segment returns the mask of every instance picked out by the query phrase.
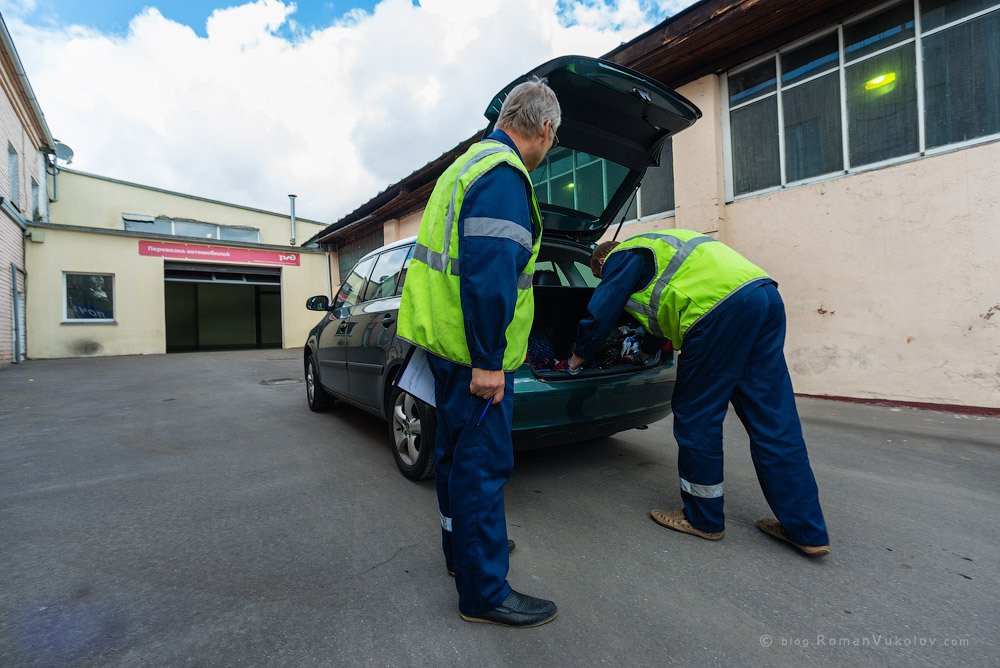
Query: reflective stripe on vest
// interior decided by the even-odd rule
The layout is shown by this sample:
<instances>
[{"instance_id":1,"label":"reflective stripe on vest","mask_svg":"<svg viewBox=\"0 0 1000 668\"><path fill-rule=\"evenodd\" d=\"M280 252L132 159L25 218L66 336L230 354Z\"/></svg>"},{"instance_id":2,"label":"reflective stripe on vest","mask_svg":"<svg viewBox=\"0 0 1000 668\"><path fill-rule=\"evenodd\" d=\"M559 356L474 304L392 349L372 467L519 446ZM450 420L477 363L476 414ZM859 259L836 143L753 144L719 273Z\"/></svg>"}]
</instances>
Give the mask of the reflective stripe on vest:
<instances>
[{"instance_id":1,"label":"reflective stripe on vest","mask_svg":"<svg viewBox=\"0 0 1000 668\"><path fill-rule=\"evenodd\" d=\"M449 166L438 180L425 208L403 290L397 325L397 336L449 361L471 367L473 357L468 345L465 319L461 305L461 282L460 245L470 238L506 238L530 251L530 257L519 274L510 276L516 283L516 299L513 316L504 331L506 342L501 366L504 371L512 371L524 364L534 312L532 281L535 261L540 248L542 232L541 221L529 174L515 151L496 141L488 140L472 146ZM531 220L531 230L526 229L514 222L487 216L462 217L463 203L470 188L485 174L504 163L515 169L523 179Z\"/></svg>"},{"instance_id":2,"label":"reflective stripe on vest","mask_svg":"<svg viewBox=\"0 0 1000 668\"><path fill-rule=\"evenodd\" d=\"M673 256L654 287L650 300L650 305L646 306L631 298L626 302L626 308L644 314L648 322L648 328L653 335L663 338L667 336L662 330L658 322L657 314L659 309L662 293L685 260L687 259L695 248L703 243L718 241L714 238L703 236L684 241L673 236L654 233L647 233L635 236L639 237L662 240L675 249L677 253Z\"/></svg>"},{"instance_id":3,"label":"reflective stripe on vest","mask_svg":"<svg viewBox=\"0 0 1000 668\"><path fill-rule=\"evenodd\" d=\"M647 283L632 294L625 304L625 310L634 315L650 334L671 340L675 348L681 348L686 332L743 286L754 281L768 278L767 273L723 243L709 243L717 240L692 230L674 229L641 234L622 242L611 253L641 250L654 256L654 272ZM701 244L709 244L700 250Z\"/></svg>"},{"instance_id":4,"label":"reflective stripe on vest","mask_svg":"<svg viewBox=\"0 0 1000 668\"><path fill-rule=\"evenodd\" d=\"M459 258L452 258L450 267L447 272L451 237L454 221L457 195L461 177L472 167L487 156L502 152L515 153L512 149L504 144L497 142L497 146L484 149L465 164L457 175L445 221L444 242L443 252L437 253L418 243L414 251L414 257L428 265L431 269L460 277ZM530 232L517 224L509 221L485 218L472 218L465 221L464 236L492 236L513 239L531 253L533 249L533 240ZM533 273L522 273L518 278L517 289L532 289ZM465 187L469 190L482 174ZM471 222L473 233L469 233Z\"/></svg>"},{"instance_id":5,"label":"reflective stripe on vest","mask_svg":"<svg viewBox=\"0 0 1000 668\"><path fill-rule=\"evenodd\" d=\"M414 249L413 258L423 262L433 269L443 272L443 269L438 269L431 264L430 259L441 254L435 253L422 244L417 243ZM523 273L518 277L517 288L523 290L532 288L533 277L533 273ZM450 265L448 273L454 276L460 276L460 262L459 258L453 258ZM524 228L514 225L520 230L530 235ZM531 245L527 249L531 251Z\"/></svg>"}]
</instances>

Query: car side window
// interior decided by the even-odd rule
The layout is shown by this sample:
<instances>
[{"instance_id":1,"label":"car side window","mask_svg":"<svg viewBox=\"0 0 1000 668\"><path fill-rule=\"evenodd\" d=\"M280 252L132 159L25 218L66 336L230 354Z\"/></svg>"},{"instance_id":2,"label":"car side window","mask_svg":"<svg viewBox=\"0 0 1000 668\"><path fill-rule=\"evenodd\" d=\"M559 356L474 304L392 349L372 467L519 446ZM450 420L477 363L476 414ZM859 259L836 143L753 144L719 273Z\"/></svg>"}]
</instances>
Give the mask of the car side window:
<instances>
[{"instance_id":1,"label":"car side window","mask_svg":"<svg viewBox=\"0 0 1000 668\"><path fill-rule=\"evenodd\" d=\"M406 257L397 282L396 289L394 294L398 296L402 294L403 286L405 280L406 274L411 262L415 246L409 246Z\"/></svg>"},{"instance_id":2,"label":"car side window","mask_svg":"<svg viewBox=\"0 0 1000 668\"><path fill-rule=\"evenodd\" d=\"M363 301L392 297L395 293L398 279L403 270L404 264L412 247L407 246L391 250L379 255L374 267Z\"/></svg>"},{"instance_id":3,"label":"car side window","mask_svg":"<svg viewBox=\"0 0 1000 668\"><path fill-rule=\"evenodd\" d=\"M354 267L342 286L335 300L333 308L336 309L350 307L358 303L360 297L364 290L368 276L375 262L375 257L360 262Z\"/></svg>"}]
</instances>

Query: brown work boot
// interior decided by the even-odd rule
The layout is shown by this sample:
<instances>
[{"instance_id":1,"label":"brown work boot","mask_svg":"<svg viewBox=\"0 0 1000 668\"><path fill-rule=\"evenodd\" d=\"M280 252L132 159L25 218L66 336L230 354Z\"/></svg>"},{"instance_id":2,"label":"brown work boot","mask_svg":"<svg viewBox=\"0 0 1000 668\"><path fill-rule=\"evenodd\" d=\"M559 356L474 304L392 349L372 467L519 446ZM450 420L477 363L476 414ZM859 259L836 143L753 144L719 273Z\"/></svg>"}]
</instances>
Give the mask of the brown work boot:
<instances>
[{"instance_id":1,"label":"brown work boot","mask_svg":"<svg viewBox=\"0 0 1000 668\"><path fill-rule=\"evenodd\" d=\"M772 536L788 543L809 557L818 557L830 554L830 548L829 544L820 546L809 546L800 544L793 541L789 538L780 522L774 518L760 518L757 523L758 527L764 532Z\"/></svg>"},{"instance_id":2,"label":"brown work boot","mask_svg":"<svg viewBox=\"0 0 1000 668\"><path fill-rule=\"evenodd\" d=\"M654 509L649 512L654 521L663 526L676 531L693 535L709 540L717 541L722 539L725 535L725 531L717 532L709 532L703 531L695 527L685 518L683 509L668 511Z\"/></svg>"}]
</instances>

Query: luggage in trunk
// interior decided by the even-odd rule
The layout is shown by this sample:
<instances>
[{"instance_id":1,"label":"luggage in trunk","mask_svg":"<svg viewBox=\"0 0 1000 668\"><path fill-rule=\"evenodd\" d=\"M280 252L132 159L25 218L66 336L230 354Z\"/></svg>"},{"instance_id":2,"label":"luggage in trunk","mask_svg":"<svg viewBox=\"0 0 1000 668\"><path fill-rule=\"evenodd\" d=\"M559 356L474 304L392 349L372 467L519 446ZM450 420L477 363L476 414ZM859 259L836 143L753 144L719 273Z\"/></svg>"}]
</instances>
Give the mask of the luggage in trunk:
<instances>
[{"instance_id":1,"label":"luggage in trunk","mask_svg":"<svg viewBox=\"0 0 1000 668\"><path fill-rule=\"evenodd\" d=\"M579 321L586 316L587 307L594 288L550 286L534 286L535 312L533 326L529 337L528 360L535 375L540 378L569 378L564 370L552 370L557 362L567 360L573 352ZM641 339L644 330L634 318L623 311L616 326L609 335L600 354L585 365L581 375L591 376L598 375L636 372L644 368L622 357L623 344L628 338Z\"/></svg>"}]
</instances>

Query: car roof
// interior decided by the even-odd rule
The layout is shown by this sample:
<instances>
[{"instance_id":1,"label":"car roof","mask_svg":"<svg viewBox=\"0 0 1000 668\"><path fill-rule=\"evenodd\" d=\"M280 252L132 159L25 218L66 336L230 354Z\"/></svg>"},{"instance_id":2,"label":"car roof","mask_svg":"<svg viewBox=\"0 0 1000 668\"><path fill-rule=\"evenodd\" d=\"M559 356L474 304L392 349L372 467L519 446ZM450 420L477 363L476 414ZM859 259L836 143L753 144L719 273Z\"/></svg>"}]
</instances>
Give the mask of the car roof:
<instances>
[{"instance_id":1,"label":"car roof","mask_svg":"<svg viewBox=\"0 0 1000 668\"><path fill-rule=\"evenodd\" d=\"M368 259L384 252L395 249L399 247L414 243L417 238L415 235L398 240L382 246L366 254L357 261L360 262Z\"/></svg>"}]
</instances>

